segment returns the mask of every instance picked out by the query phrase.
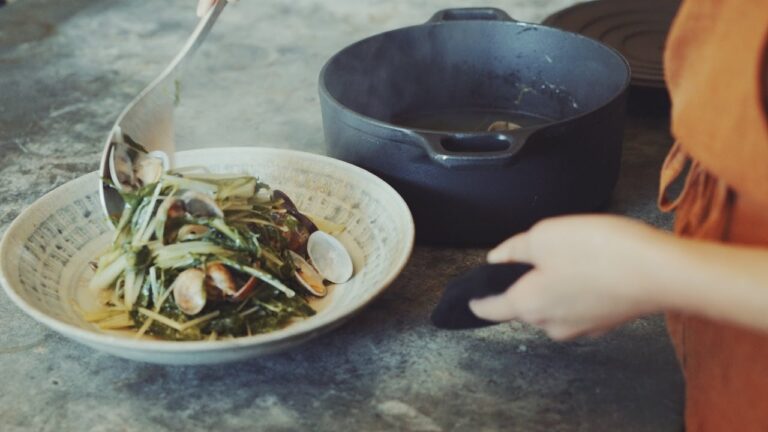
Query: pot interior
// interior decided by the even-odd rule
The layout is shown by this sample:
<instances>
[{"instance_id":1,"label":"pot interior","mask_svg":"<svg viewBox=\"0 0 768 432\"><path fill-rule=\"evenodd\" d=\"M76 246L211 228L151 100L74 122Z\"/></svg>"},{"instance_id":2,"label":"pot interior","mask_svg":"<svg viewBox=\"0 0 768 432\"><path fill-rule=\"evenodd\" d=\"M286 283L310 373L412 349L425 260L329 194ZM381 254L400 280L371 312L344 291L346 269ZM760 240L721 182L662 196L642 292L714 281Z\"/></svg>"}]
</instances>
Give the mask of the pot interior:
<instances>
[{"instance_id":1,"label":"pot interior","mask_svg":"<svg viewBox=\"0 0 768 432\"><path fill-rule=\"evenodd\" d=\"M617 53L596 41L574 34L547 27L513 22L452 21L441 23L432 23L391 31L361 41L342 50L327 63L321 76L321 85L330 97L346 108L364 116L383 122L416 129L468 132L485 130L494 122L510 122L523 127L565 120L593 111L617 97L629 83L629 68Z\"/></svg>"}]
</instances>

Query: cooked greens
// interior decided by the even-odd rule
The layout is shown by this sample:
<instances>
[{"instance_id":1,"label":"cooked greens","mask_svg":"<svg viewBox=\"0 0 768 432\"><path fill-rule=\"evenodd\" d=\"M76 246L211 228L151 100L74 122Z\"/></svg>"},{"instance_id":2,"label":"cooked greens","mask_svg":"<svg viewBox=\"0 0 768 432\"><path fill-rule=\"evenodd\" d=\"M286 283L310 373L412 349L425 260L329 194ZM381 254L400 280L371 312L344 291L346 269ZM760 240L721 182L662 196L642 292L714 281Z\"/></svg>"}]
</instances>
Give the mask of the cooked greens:
<instances>
[{"instance_id":1,"label":"cooked greens","mask_svg":"<svg viewBox=\"0 0 768 432\"><path fill-rule=\"evenodd\" d=\"M105 329L134 328L139 336L146 334L168 340L197 340L244 336L277 330L294 320L312 316L315 312L307 301L311 294L297 277L296 267L306 255L307 238L316 228L312 220L298 211L286 194L273 190L253 176L225 175L188 170L163 173L154 183L138 186L124 192L125 208L119 219L115 221L116 229L111 247L98 260L89 288L105 297L106 310L88 314L84 317Z\"/></svg>"}]
</instances>

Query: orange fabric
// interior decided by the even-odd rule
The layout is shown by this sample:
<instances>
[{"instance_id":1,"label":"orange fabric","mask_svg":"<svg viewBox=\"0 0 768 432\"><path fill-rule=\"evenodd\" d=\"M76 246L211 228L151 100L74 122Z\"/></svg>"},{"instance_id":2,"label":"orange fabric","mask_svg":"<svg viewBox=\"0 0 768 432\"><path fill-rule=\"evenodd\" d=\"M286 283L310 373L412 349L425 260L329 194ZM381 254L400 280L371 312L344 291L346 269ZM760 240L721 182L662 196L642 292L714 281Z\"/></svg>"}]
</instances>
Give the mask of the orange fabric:
<instances>
[{"instance_id":1,"label":"orange fabric","mask_svg":"<svg viewBox=\"0 0 768 432\"><path fill-rule=\"evenodd\" d=\"M670 312L667 316L668 330L685 375L686 385L685 423L687 431L768 431L768 334L754 331L700 317ZM716 239L744 244L768 245L768 215L761 210L765 203L748 202L708 172L692 167L686 180L687 185L675 203L660 199L660 204L677 211L675 231L682 235ZM722 190L732 199L722 199ZM660 198L667 193L663 190Z\"/></svg>"},{"instance_id":2,"label":"orange fabric","mask_svg":"<svg viewBox=\"0 0 768 432\"><path fill-rule=\"evenodd\" d=\"M768 46L768 4L763 0L688 0L682 6L672 28L665 53L665 71L672 102L672 130L677 141L662 169L659 208L676 212L675 231L681 235L743 244L768 245L768 123L763 103ZM670 312L668 316L668 328L686 378L686 430L691 431L768 431L768 335L699 317ZM668 197L668 188L684 171L689 169L683 190L675 199Z\"/></svg>"},{"instance_id":3,"label":"orange fabric","mask_svg":"<svg viewBox=\"0 0 768 432\"><path fill-rule=\"evenodd\" d=\"M764 57L768 40L768 2L764 0L688 0L683 3L671 30L665 53L665 70L667 85L673 100L672 113L672 132L691 156L741 193L753 197L765 196L768 186L768 126L762 104L763 92Z\"/></svg>"}]
</instances>

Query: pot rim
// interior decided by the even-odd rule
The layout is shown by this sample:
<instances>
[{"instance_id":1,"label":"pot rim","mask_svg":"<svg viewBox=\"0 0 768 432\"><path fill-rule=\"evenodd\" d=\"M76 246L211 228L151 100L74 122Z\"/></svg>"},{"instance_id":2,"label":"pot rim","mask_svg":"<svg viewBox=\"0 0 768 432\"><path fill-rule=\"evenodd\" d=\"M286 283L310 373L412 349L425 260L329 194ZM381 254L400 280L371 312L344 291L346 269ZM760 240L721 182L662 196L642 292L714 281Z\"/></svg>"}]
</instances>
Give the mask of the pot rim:
<instances>
[{"instance_id":1,"label":"pot rim","mask_svg":"<svg viewBox=\"0 0 768 432\"><path fill-rule=\"evenodd\" d=\"M331 64L349 49L361 43L393 33L431 26L439 26L465 24L469 22L478 23L485 25L510 25L534 28L561 33L566 37L575 37L586 41L599 49L605 50L618 58L625 69L625 77L619 89L603 103L592 109L576 115L534 126L520 129L534 129L538 131L567 124L584 118L602 110L620 98L627 92L631 81L631 68L625 57L615 48L589 37L576 33L541 24L524 22L514 20L492 21L464 20L447 21L427 22L386 31L375 34L356 41L342 48L327 60L321 69L318 80L318 89L321 99L325 99L341 110L353 114L360 119L383 128L399 130L403 132L413 132L442 133L447 135L458 134L465 136L470 136L487 134L487 132L473 132L439 131L425 129L404 127L363 114L346 106L330 93L326 85L328 70Z\"/></svg>"}]
</instances>

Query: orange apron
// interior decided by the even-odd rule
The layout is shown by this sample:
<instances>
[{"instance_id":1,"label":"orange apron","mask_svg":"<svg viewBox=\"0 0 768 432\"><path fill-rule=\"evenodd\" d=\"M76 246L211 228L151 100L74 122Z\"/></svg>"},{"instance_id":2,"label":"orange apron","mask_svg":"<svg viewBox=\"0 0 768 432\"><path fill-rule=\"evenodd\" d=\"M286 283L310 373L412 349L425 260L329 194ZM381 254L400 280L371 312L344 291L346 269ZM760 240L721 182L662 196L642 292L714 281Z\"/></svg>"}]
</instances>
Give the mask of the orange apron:
<instances>
[{"instance_id":1,"label":"orange apron","mask_svg":"<svg viewBox=\"0 0 768 432\"><path fill-rule=\"evenodd\" d=\"M741 244L768 245L768 116L766 109L768 78L768 3L764 0L688 0L681 6L668 39L665 55L666 78L672 101L672 131L677 141L664 164L661 175L659 205L662 210L676 212L675 232L682 235ZM686 380L686 427L688 431L768 431L768 334L681 313L668 313L668 325ZM675 199L667 198L669 185L684 173L689 168L682 192Z\"/></svg>"}]
</instances>

